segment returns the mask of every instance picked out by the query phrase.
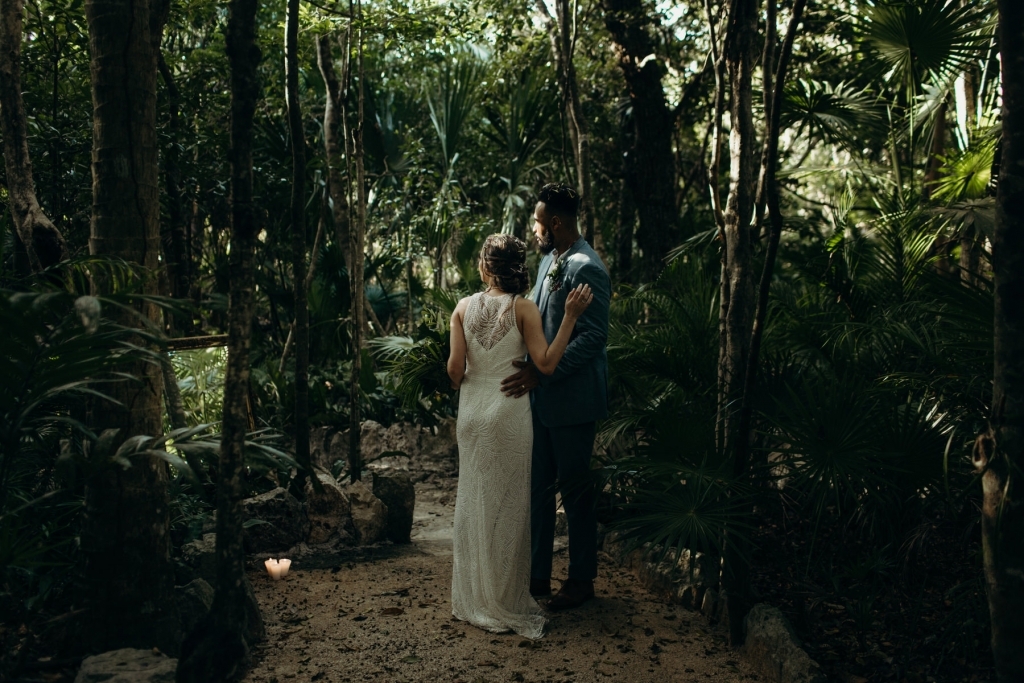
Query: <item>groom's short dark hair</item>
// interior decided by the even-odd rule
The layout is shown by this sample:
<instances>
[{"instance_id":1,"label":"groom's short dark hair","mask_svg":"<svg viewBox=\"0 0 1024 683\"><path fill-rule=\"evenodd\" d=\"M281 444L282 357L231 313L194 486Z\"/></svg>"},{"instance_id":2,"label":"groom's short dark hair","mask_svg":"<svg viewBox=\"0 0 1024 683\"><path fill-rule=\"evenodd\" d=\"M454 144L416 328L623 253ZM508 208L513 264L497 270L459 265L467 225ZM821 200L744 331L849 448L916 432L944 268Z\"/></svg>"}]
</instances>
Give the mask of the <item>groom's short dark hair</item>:
<instances>
[{"instance_id":1,"label":"groom's short dark hair","mask_svg":"<svg viewBox=\"0 0 1024 683\"><path fill-rule=\"evenodd\" d=\"M538 197L538 201L544 203L547 211L554 214L577 217L581 197L576 190L562 183L548 183L541 188Z\"/></svg>"}]
</instances>

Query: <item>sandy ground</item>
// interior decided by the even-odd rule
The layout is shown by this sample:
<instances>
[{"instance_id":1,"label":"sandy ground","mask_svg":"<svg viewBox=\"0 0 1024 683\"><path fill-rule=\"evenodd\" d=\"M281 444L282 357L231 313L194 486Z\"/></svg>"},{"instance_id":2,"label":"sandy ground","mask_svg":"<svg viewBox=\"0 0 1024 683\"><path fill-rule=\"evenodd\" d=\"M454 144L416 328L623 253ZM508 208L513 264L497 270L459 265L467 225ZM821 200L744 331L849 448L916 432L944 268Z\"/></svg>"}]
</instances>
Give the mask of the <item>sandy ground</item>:
<instances>
[{"instance_id":1,"label":"sandy ground","mask_svg":"<svg viewBox=\"0 0 1024 683\"><path fill-rule=\"evenodd\" d=\"M266 621L268 638L255 652L255 665L244 680L252 682L282 683L286 680L336 682L363 681L460 683L486 683L502 681L562 682L619 681L628 682L741 681L758 679L725 643L725 633L711 629L699 615L655 601L606 555L602 554L595 599L577 609L552 615L543 639L533 642L513 634L493 634L452 619L450 606L451 532L456 480L434 478L418 485L413 540L411 545L356 548L297 561L286 578L277 582L254 569L250 574ZM556 546L555 577L565 576L567 559L562 538Z\"/></svg>"}]
</instances>

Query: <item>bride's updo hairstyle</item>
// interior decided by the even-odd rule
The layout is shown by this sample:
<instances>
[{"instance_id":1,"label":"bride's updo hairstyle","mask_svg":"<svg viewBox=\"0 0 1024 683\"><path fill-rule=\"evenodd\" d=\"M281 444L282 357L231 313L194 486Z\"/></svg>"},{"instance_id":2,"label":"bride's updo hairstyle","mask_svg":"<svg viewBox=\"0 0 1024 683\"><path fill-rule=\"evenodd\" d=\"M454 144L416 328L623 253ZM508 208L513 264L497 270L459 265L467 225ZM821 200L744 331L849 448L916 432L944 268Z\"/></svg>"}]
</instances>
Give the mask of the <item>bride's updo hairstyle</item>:
<instances>
[{"instance_id":1,"label":"bride's updo hairstyle","mask_svg":"<svg viewBox=\"0 0 1024 683\"><path fill-rule=\"evenodd\" d=\"M520 239L510 234L492 234L486 238L480 253L480 269L492 278L494 286L509 294L523 294L529 287L529 276L526 265L526 244Z\"/></svg>"}]
</instances>

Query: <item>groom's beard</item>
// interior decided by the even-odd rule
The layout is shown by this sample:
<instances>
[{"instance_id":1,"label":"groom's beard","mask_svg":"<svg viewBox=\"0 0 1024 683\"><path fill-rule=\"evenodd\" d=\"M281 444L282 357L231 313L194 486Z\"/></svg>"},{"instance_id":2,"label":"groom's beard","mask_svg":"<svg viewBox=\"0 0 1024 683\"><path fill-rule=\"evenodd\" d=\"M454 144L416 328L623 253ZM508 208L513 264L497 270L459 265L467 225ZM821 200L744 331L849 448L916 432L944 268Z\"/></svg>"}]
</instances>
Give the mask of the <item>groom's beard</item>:
<instances>
[{"instance_id":1,"label":"groom's beard","mask_svg":"<svg viewBox=\"0 0 1024 683\"><path fill-rule=\"evenodd\" d=\"M544 255L548 255L554 250L555 246L554 238L552 232L548 231L547 233L537 237L537 243L539 251Z\"/></svg>"}]
</instances>

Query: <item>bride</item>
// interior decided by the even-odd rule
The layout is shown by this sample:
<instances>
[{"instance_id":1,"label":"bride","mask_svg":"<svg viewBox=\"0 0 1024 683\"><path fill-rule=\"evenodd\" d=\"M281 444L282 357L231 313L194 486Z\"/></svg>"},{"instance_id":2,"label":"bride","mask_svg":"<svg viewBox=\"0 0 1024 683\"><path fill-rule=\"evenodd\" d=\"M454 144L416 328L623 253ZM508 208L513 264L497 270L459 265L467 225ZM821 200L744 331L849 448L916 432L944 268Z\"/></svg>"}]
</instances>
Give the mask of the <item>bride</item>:
<instances>
[{"instance_id":1,"label":"bride","mask_svg":"<svg viewBox=\"0 0 1024 683\"><path fill-rule=\"evenodd\" d=\"M455 617L492 632L513 631L527 638L541 638L545 621L542 610L529 592L530 560L530 493L533 429L530 402L506 396L500 391L501 380L516 371L512 363L527 355L543 374L553 373L566 348L577 319L594 298L587 284L578 286L567 296L563 321L550 347L543 333L540 313L536 304L519 296L529 288L525 242L511 235L497 234L487 237L480 254L479 269L487 290L460 300L451 318L451 354L446 367L454 388L461 389L457 430L460 469L454 521L453 552L452 612Z\"/></svg>"}]
</instances>

